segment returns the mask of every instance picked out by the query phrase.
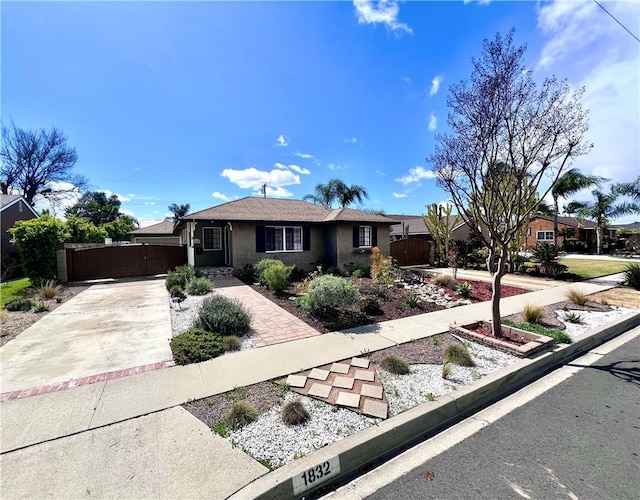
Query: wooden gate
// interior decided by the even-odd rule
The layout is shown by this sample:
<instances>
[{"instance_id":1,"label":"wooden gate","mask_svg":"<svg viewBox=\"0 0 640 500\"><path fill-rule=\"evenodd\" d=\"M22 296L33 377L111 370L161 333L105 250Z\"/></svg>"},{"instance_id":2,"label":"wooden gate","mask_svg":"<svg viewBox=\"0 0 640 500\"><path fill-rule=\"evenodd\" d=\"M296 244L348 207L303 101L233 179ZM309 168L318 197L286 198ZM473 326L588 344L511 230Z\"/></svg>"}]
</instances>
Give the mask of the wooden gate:
<instances>
[{"instance_id":1,"label":"wooden gate","mask_svg":"<svg viewBox=\"0 0 640 500\"><path fill-rule=\"evenodd\" d=\"M425 265L429 264L429 241L421 239L403 239L401 240L390 242L390 254L395 259L397 266Z\"/></svg>"},{"instance_id":2,"label":"wooden gate","mask_svg":"<svg viewBox=\"0 0 640 500\"><path fill-rule=\"evenodd\" d=\"M187 254L185 246L149 244L133 244L129 245L114 245L84 248L66 248L67 281L80 281L107 278L122 278L144 276L151 276L165 273L170 269L187 263Z\"/></svg>"}]
</instances>

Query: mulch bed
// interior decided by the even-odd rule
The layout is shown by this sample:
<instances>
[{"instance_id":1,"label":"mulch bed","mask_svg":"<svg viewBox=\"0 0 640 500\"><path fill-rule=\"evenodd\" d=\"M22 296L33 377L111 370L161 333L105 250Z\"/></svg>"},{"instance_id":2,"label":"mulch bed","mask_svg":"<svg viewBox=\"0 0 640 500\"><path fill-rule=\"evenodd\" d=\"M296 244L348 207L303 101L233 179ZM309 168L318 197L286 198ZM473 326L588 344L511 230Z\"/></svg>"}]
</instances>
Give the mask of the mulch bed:
<instances>
[{"instance_id":1,"label":"mulch bed","mask_svg":"<svg viewBox=\"0 0 640 500\"><path fill-rule=\"evenodd\" d=\"M459 280L459 283L468 283L471 287L471 296L467 298L473 303L483 302L491 300L492 294L492 283L470 280ZM531 290L526 290L521 288L505 285L501 285L501 298L509 297L529 292ZM455 284L450 287L444 287L445 292L450 296L456 298L461 298L455 295ZM433 282L433 279L428 279L427 282Z\"/></svg>"}]
</instances>

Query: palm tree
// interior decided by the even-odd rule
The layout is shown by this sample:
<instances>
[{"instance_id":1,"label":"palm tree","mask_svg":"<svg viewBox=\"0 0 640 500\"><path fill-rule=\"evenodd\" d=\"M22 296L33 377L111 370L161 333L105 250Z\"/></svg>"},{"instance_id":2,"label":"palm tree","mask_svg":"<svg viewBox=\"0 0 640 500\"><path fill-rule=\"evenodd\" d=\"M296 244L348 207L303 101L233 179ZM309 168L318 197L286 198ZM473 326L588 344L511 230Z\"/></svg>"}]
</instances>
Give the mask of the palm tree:
<instances>
[{"instance_id":1,"label":"palm tree","mask_svg":"<svg viewBox=\"0 0 640 500\"><path fill-rule=\"evenodd\" d=\"M613 185L609 193L604 193L599 190L591 191L595 199L593 202L575 202L576 212L579 218L595 220L596 224L596 236L597 240L596 253L599 255L602 251L602 243L604 230L608 224L610 219L634 213L640 213L640 205L636 203L631 203L625 202L617 204L615 203L619 195L619 185Z\"/></svg>"},{"instance_id":2,"label":"palm tree","mask_svg":"<svg viewBox=\"0 0 640 500\"><path fill-rule=\"evenodd\" d=\"M303 201L310 201L315 204L319 204L330 209L333 202L337 201L343 208L357 202L361 203L364 198L368 198L368 194L365 188L359 185L355 185L347 186L341 179L331 179L325 184L320 183L315 186L314 193L303 196Z\"/></svg>"},{"instance_id":3,"label":"palm tree","mask_svg":"<svg viewBox=\"0 0 640 500\"><path fill-rule=\"evenodd\" d=\"M190 204L180 204L180 205L173 203L167 208L173 213L173 217L174 223L181 217L187 215L190 209Z\"/></svg>"},{"instance_id":4,"label":"palm tree","mask_svg":"<svg viewBox=\"0 0 640 500\"><path fill-rule=\"evenodd\" d=\"M617 193L624 196L628 196L632 198L636 202L640 202L640 175L636 180L628 183L621 183L614 185L613 189Z\"/></svg>"},{"instance_id":5,"label":"palm tree","mask_svg":"<svg viewBox=\"0 0 640 500\"><path fill-rule=\"evenodd\" d=\"M582 174L579 169L573 168L564 173L554 184L551 191L553 199L554 231L554 244L557 245L558 229L558 198L561 197L565 198L571 196L584 189L596 185L598 188L605 179L597 176L591 176Z\"/></svg>"},{"instance_id":6,"label":"palm tree","mask_svg":"<svg viewBox=\"0 0 640 500\"><path fill-rule=\"evenodd\" d=\"M536 215L539 215L552 216L554 213L552 206L546 201L544 200L540 200L536 209Z\"/></svg>"}]
</instances>

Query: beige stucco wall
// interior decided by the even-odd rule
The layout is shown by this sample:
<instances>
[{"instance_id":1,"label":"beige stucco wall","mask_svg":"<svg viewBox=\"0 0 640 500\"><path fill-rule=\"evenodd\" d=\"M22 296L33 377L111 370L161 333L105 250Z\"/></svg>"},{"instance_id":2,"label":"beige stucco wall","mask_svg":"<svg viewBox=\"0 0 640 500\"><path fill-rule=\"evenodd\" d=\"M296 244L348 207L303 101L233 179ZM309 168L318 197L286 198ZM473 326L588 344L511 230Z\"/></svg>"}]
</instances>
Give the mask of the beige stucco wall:
<instances>
[{"instance_id":1,"label":"beige stucco wall","mask_svg":"<svg viewBox=\"0 0 640 500\"><path fill-rule=\"evenodd\" d=\"M345 270L350 271L358 267L370 266L370 249L361 249L353 247L353 226L359 224L340 224L337 228L337 267ZM384 256L390 255L390 237L389 239L390 226L386 224L371 225L377 227L377 246Z\"/></svg>"},{"instance_id":2,"label":"beige stucco wall","mask_svg":"<svg viewBox=\"0 0 640 500\"><path fill-rule=\"evenodd\" d=\"M11 252L17 252L18 250L16 246L10 242L14 237L7 231L18 221L29 220L34 218L32 211L27 208L22 200L19 200L18 202L6 208L0 212L0 246L2 255L8 254Z\"/></svg>"},{"instance_id":3,"label":"beige stucco wall","mask_svg":"<svg viewBox=\"0 0 640 500\"><path fill-rule=\"evenodd\" d=\"M256 240L255 225L251 224L246 224L234 223L232 234L232 256L234 268L240 268L247 264L254 264L263 258L271 258L278 259L289 265L295 265L299 268L308 271L313 270L322 257L324 252L324 244L323 231L322 227L312 226L310 233L310 250L299 252L278 252L260 253L256 252Z\"/></svg>"}]
</instances>

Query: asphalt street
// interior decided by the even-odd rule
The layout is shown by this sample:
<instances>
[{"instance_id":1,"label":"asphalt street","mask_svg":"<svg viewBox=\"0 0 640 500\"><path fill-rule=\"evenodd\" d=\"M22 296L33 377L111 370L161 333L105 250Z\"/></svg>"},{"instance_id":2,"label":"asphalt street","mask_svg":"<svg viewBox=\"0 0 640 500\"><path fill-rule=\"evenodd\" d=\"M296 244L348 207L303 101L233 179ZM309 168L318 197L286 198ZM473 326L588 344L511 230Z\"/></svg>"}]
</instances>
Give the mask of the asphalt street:
<instances>
[{"instance_id":1,"label":"asphalt street","mask_svg":"<svg viewBox=\"0 0 640 500\"><path fill-rule=\"evenodd\" d=\"M471 499L540 498L636 499L640 488L640 335L634 338L534 399L474 433L469 437L419 465L374 493L366 495L368 499L413 498ZM580 365L580 359L571 364Z\"/></svg>"}]
</instances>

